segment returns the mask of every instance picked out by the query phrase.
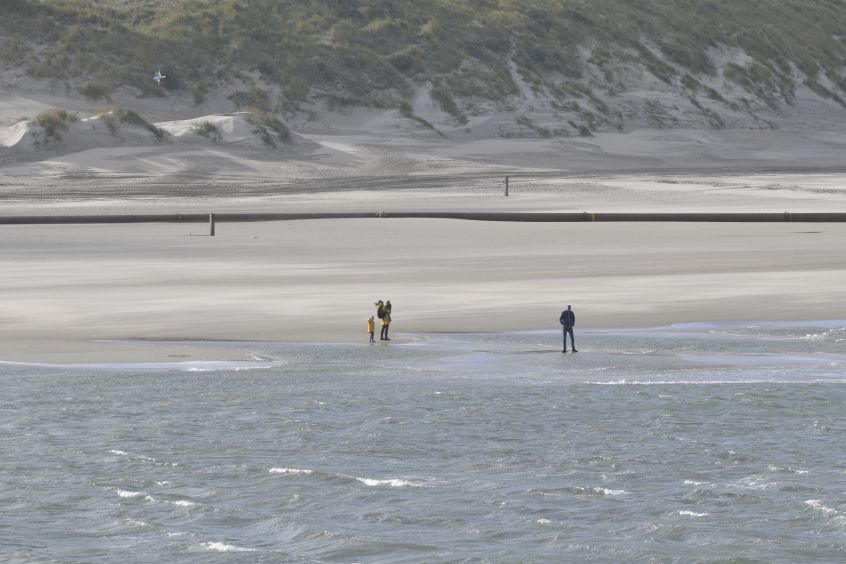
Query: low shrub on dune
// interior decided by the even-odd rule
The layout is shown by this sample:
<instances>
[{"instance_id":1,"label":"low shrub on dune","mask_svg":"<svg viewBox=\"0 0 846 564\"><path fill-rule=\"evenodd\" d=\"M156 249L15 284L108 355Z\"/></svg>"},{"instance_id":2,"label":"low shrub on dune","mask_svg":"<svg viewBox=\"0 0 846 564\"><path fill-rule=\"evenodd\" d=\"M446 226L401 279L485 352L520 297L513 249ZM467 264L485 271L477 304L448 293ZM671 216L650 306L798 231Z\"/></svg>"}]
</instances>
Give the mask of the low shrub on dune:
<instances>
[{"instance_id":1,"label":"low shrub on dune","mask_svg":"<svg viewBox=\"0 0 846 564\"><path fill-rule=\"evenodd\" d=\"M41 135L33 134L36 138L36 144L41 143L60 142L62 139L62 132L67 131L70 123L78 121L78 116L64 109L58 108L54 108L41 113L32 121L42 129Z\"/></svg>"},{"instance_id":2,"label":"low shrub on dune","mask_svg":"<svg viewBox=\"0 0 846 564\"><path fill-rule=\"evenodd\" d=\"M247 121L254 126L254 133L260 136L264 143L269 146L276 147L279 141L286 143L290 142L291 138L290 130L284 122L272 114L259 109L252 109L246 116Z\"/></svg>"},{"instance_id":3,"label":"low shrub on dune","mask_svg":"<svg viewBox=\"0 0 846 564\"><path fill-rule=\"evenodd\" d=\"M197 134L217 142L222 141L222 135L219 128L211 122L205 121L195 126L194 129Z\"/></svg>"},{"instance_id":4,"label":"low shrub on dune","mask_svg":"<svg viewBox=\"0 0 846 564\"><path fill-rule=\"evenodd\" d=\"M102 108L97 111L97 115L101 117L113 136L117 136L120 126L123 124L133 125L145 129L151 133L160 141L166 138L167 132L153 124L135 111L129 109L116 107L110 108Z\"/></svg>"}]
</instances>

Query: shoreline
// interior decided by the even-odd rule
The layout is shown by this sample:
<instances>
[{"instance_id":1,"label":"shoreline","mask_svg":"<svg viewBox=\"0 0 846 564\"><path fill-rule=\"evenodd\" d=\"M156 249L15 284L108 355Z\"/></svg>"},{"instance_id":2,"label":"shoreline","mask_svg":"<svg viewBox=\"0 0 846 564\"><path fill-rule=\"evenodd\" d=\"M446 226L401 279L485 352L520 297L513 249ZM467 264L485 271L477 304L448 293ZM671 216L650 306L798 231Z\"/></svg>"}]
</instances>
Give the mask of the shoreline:
<instances>
[{"instance_id":1,"label":"shoreline","mask_svg":"<svg viewBox=\"0 0 846 564\"><path fill-rule=\"evenodd\" d=\"M26 356L12 359L0 355L0 366L40 367L69 369L80 368L160 369L179 368L196 371L223 369L245 370L280 366L281 360L260 352L262 348L273 347L322 346L329 347L362 346L418 346L423 341L446 337L543 335L558 338L561 332L560 327L511 331L486 330L479 331L400 332L389 343L377 341L371 344L365 340L321 341L307 340L222 340L152 339L101 340L88 343L67 341L47 352L45 342L33 342L21 349L40 354L39 358ZM700 331L752 328L784 329L791 328L824 328L833 329L846 327L846 319L781 320L728 320L690 321L652 326L582 327L577 329L576 334L593 335L625 333L629 335L673 332L681 334ZM0 354L7 355L8 349L0 346ZM580 351L590 354L590 349Z\"/></svg>"}]
</instances>

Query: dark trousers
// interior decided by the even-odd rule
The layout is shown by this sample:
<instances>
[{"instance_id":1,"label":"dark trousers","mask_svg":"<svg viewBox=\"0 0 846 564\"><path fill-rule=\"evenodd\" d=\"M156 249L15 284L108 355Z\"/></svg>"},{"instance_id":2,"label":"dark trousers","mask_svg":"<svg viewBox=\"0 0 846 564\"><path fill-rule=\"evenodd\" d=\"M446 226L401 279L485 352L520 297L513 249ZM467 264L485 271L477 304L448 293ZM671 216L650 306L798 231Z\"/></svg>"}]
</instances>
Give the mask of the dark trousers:
<instances>
[{"instance_id":1,"label":"dark trousers","mask_svg":"<svg viewBox=\"0 0 846 564\"><path fill-rule=\"evenodd\" d=\"M388 339L389 324L384 324L386 325L382 325L381 329L380 338L381 340L385 340Z\"/></svg>"},{"instance_id":2,"label":"dark trousers","mask_svg":"<svg viewBox=\"0 0 846 564\"><path fill-rule=\"evenodd\" d=\"M564 325L563 328L563 348L566 352L567 346L567 335L569 334L572 347L573 350L575 350L574 338L573 327Z\"/></svg>"}]
</instances>

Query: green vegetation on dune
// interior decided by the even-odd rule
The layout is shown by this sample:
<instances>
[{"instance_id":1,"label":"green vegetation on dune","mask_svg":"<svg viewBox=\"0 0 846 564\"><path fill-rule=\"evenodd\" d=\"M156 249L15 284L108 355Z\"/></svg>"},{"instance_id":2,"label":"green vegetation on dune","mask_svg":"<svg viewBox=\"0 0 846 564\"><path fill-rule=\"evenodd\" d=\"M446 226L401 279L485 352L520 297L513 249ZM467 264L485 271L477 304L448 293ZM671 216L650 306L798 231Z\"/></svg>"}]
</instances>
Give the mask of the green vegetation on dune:
<instances>
[{"instance_id":1,"label":"green vegetation on dune","mask_svg":"<svg viewBox=\"0 0 846 564\"><path fill-rule=\"evenodd\" d=\"M161 96L182 91L200 104L209 92L225 86L234 104L270 112L298 109L306 101L323 100L335 107L349 105L404 109L418 87L428 88L435 105L453 117L457 124L466 124L468 112L484 104L504 105L520 91L519 80L560 108L577 112L589 123L609 118L610 109L596 92L613 95L631 87L624 71L638 65L663 83L699 104L698 98L728 105L724 94L703 83L718 75L755 102L773 107L794 103L800 86L846 106L846 2L842 0L686 0L378 0L5 0L0 7L0 68L21 68L33 76L69 85L92 99L107 99L116 89L129 87L139 96ZM716 49L733 49L745 56L718 69L711 54ZM157 68L169 77L160 86L149 78Z\"/></svg>"},{"instance_id":2,"label":"green vegetation on dune","mask_svg":"<svg viewBox=\"0 0 846 564\"><path fill-rule=\"evenodd\" d=\"M254 127L253 132L259 136L265 144L275 148L279 141L286 143L291 142L291 137L290 132L286 124L281 120L269 113L259 109L254 109L246 114L247 121Z\"/></svg>"},{"instance_id":3,"label":"green vegetation on dune","mask_svg":"<svg viewBox=\"0 0 846 564\"><path fill-rule=\"evenodd\" d=\"M62 132L67 131L69 127L68 124L78 121L78 116L63 109L55 108L42 112L33 120L35 124L41 128L41 132L34 132L35 144L47 144L53 142L58 142L62 140Z\"/></svg>"}]
</instances>

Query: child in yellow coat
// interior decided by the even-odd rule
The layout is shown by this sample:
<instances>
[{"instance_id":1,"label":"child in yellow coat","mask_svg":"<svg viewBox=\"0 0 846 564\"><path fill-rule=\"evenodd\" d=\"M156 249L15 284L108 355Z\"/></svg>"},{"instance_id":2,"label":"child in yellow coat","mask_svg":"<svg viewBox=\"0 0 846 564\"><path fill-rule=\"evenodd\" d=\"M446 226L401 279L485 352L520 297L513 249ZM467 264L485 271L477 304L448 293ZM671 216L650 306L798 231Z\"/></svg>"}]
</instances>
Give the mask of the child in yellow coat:
<instances>
[{"instance_id":1,"label":"child in yellow coat","mask_svg":"<svg viewBox=\"0 0 846 564\"><path fill-rule=\"evenodd\" d=\"M367 330L369 333L369 342L373 343L374 341L375 323L374 316L370 316L367 322Z\"/></svg>"}]
</instances>

